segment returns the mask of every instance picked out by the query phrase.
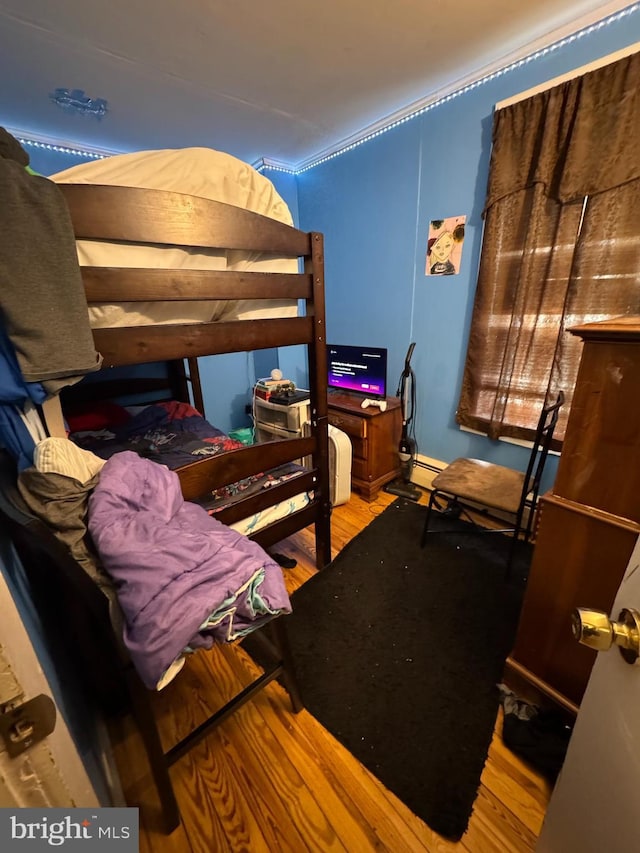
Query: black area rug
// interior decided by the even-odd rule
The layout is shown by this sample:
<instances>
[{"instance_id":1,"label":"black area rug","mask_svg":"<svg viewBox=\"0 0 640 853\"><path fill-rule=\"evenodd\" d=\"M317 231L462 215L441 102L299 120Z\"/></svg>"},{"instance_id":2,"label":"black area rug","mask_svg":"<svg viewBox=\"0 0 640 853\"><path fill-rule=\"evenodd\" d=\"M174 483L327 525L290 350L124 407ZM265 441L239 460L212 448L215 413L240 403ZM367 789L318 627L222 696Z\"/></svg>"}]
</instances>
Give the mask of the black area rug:
<instances>
[{"instance_id":1,"label":"black area rug","mask_svg":"<svg viewBox=\"0 0 640 853\"><path fill-rule=\"evenodd\" d=\"M286 621L304 706L386 786L437 833L457 841L467 828L493 731L499 704L498 683L513 642L530 553L528 546L520 548L509 585L504 582L506 555L511 539L500 534L438 533L430 536L424 549L419 546L425 507L399 498L348 545L329 566L292 595L293 613ZM438 517L433 527L468 531L469 524Z\"/></svg>"}]
</instances>

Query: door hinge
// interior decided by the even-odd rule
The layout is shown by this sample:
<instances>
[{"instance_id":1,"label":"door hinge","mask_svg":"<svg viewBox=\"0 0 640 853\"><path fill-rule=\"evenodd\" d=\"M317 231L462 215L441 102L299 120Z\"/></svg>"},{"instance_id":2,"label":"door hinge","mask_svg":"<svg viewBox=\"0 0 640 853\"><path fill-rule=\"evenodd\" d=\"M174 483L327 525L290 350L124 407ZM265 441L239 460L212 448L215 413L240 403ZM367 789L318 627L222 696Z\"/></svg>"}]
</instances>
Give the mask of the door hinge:
<instances>
[{"instance_id":1,"label":"door hinge","mask_svg":"<svg viewBox=\"0 0 640 853\"><path fill-rule=\"evenodd\" d=\"M0 735L8 754L12 758L17 756L52 733L56 723L56 706L52 699L43 693L11 709L0 707Z\"/></svg>"}]
</instances>

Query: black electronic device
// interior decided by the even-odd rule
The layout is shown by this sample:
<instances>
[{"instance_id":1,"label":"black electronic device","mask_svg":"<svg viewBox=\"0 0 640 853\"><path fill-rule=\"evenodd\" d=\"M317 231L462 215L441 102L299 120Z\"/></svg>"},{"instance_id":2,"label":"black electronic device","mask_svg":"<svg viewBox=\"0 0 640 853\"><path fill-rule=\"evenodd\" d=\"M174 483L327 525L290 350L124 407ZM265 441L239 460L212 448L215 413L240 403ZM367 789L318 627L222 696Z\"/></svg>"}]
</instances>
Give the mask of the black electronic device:
<instances>
[{"instance_id":1,"label":"black electronic device","mask_svg":"<svg viewBox=\"0 0 640 853\"><path fill-rule=\"evenodd\" d=\"M350 345L333 345L327 344L327 356L328 368L327 381L329 390L334 390L357 394L369 399L384 400L387 394L387 349L379 347L356 346Z\"/></svg>"},{"instance_id":2,"label":"black electronic device","mask_svg":"<svg viewBox=\"0 0 640 853\"><path fill-rule=\"evenodd\" d=\"M416 400L415 375L411 367L411 360L415 344L411 342L405 358L405 364L399 380L397 395L400 399L402 414L402 429L398 449L401 468L401 476L388 483L384 488L386 492L412 500L418 501L421 495L421 489L410 481L417 449L414 433L414 419Z\"/></svg>"},{"instance_id":3,"label":"black electronic device","mask_svg":"<svg viewBox=\"0 0 640 853\"><path fill-rule=\"evenodd\" d=\"M291 405L295 403L304 401L310 399L310 392L307 390L297 388L293 390L289 389L282 392L276 392L270 395L269 402L281 405Z\"/></svg>"}]
</instances>

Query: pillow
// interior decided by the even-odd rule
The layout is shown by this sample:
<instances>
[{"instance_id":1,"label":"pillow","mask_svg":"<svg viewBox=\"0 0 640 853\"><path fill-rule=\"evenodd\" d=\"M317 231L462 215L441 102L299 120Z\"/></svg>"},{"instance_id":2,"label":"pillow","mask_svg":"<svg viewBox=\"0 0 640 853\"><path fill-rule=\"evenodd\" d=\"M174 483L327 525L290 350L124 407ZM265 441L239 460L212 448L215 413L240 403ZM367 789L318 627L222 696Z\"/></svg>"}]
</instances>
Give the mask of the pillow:
<instances>
[{"instance_id":1,"label":"pillow","mask_svg":"<svg viewBox=\"0 0 640 853\"><path fill-rule=\"evenodd\" d=\"M65 418L71 433L90 430L98 430L120 426L127 422L131 416L123 406L107 401L98 401L89 403L73 404L65 409Z\"/></svg>"}]
</instances>

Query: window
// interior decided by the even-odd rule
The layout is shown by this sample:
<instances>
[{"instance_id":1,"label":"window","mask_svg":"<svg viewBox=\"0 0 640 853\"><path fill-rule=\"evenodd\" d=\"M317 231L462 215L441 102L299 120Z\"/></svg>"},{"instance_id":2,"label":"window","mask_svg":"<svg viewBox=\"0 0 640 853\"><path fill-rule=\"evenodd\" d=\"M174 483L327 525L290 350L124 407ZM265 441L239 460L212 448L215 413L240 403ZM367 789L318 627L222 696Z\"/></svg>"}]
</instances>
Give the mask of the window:
<instances>
[{"instance_id":1,"label":"window","mask_svg":"<svg viewBox=\"0 0 640 853\"><path fill-rule=\"evenodd\" d=\"M462 425L485 432L492 437L532 438L543 402L563 390L570 404L581 353L581 341L566 330L574 326L625 314L640 314L640 148L636 143L640 129L640 53L577 78L496 112L481 262L457 420ZM569 407L565 405L556 433L558 444L563 439Z\"/></svg>"}]
</instances>

